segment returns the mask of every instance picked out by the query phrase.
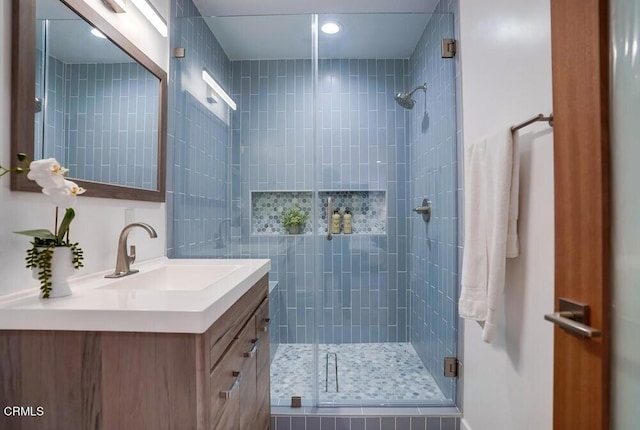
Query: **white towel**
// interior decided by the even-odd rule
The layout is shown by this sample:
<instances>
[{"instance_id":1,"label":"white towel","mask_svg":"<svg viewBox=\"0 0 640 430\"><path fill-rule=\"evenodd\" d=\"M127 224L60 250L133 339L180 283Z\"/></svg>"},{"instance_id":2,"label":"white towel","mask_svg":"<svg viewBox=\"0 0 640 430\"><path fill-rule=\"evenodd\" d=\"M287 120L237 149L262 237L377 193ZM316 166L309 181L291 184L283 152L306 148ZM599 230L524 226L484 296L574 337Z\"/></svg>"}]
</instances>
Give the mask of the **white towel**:
<instances>
[{"instance_id":1,"label":"white towel","mask_svg":"<svg viewBox=\"0 0 640 430\"><path fill-rule=\"evenodd\" d=\"M519 157L517 147L513 145L511 131L507 130L496 134L473 143L465 149L465 205L464 209L465 223L465 235L462 272L462 289L459 304L460 317L476 320L483 325L483 340L488 343L492 340L495 329L495 321L498 299L504 288L507 251L507 240L509 236L509 256L517 256L517 218ZM508 233L510 221L513 217L513 232Z\"/></svg>"}]
</instances>

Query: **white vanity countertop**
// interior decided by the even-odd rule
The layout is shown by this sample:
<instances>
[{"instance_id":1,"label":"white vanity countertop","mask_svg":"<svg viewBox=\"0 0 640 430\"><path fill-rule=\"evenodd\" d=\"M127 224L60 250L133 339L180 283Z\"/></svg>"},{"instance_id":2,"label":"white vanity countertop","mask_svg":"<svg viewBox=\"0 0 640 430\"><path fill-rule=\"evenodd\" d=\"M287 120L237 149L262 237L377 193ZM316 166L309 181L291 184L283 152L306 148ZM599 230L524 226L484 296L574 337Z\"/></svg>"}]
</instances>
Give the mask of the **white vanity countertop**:
<instances>
[{"instance_id":1,"label":"white vanity countertop","mask_svg":"<svg viewBox=\"0 0 640 430\"><path fill-rule=\"evenodd\" d=\"M203 333L234 303L270 270L270 259L174 259L160 258L132 265L132 269L137 269L141 272L115 280L103 278L107 272L74 278L71 282L72 296L52 299L39 299L39 288L31 290L0 296L0 329L98 331L154 332L161 333ZM187 274L207 270L216 270L216 266L234 266L213 283L203 283L203 288L189 289L190 280L182 283L186 288L165 289L157 282L148 283L151 287L137 288L136 280L155 278L144 278L145 274L160 273L152 271L168 267Z\"/></svg>"}]
</instances>

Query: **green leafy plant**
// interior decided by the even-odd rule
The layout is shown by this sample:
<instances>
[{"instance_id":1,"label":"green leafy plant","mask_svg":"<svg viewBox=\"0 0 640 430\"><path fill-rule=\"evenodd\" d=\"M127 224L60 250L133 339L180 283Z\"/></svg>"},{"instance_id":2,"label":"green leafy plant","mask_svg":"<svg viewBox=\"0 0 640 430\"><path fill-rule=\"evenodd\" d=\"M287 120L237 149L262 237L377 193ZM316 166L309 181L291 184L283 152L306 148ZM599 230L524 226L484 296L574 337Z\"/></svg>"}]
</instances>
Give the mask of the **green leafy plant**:
<instances>
[{"instance_id":1,"label":"green leafy plant","mask_svg":"<svg viewBox=\"0 0 640 430\"><path fill-rule=\"evenodd\" d=\"M306 222L308 215L298 206L292 206L282 212L281 220L283 225L287 228L294 226L303 226Z\"/></svg>"},{"instance_id":2,"label":"green leafy plant","mask_svg":"<svg viewBox=\"0 0 640 430\"><path fill-rule=\"evenodd\" d=\"M25 154L17 154L17 159L25 167L6 168L0 165L0 178L8 173L20 174L28 171L28 178L37 182L42 188L42 192L49 197L55 206L55 214L54 233L47 229L28 230L15 232L33 238L32 248L27 251L26 264L27 268L38 270L38 277L43 298L49 298L52 285L51 279L52 275L51 261L56 247L70 247L72 254L72 259L71 263L75 269L83 267L83 252L79 245L69 240L69 231L71 223L75 217L75 212L73 208L77 196L86 191L73 182L63 178L68 171L52 158L31 162ZM59 207L66 207L65 214L62 220L58 225L58 217Z\"/></svg>"}]
</instances>

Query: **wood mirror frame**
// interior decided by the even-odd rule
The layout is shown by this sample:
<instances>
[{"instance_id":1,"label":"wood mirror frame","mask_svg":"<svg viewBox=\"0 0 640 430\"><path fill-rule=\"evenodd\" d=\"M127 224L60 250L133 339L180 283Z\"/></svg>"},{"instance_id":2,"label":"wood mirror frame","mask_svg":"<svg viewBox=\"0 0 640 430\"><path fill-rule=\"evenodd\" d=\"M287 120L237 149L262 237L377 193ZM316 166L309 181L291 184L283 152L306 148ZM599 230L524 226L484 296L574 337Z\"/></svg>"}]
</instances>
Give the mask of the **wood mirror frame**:
<instances>
[{"instance_id":1,"label":"wood mirror frame","mask_svg":"<svg viewBox=\"0 0 640 430\"><path fill-rule=\"evenodd\" d=\"M18 167L17 153L26 153L32 161L34 157L34 124L35 118L34 107L36 74L35 67L36 33L35 29L36 11L36 0L13 0L12 9L12 66L11 109L12 113L11 128L11 167ZM167 75L164 70L121 34L89 5L82 0L59 0L80 17L107 36L111 41L159 79L159 102L157 190L142 189L70 178L86 189L86 196L118 199L164 202L166 198L166 151L167 129ZM40 187L24 175L11 175L11 190L22 191L41 192Z\"/></svg>"}]
</instances>

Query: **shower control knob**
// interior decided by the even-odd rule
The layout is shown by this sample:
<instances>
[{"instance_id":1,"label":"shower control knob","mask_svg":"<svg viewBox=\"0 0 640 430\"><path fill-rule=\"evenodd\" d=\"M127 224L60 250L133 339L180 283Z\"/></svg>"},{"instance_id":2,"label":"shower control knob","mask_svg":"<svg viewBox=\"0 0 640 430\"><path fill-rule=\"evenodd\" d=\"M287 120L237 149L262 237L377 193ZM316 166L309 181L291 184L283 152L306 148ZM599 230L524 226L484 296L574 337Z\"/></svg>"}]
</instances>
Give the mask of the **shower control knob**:
<instances>
[{"instance_id":1,"label":"shower control knob","mask_svg":"<svg viewBox=\"0 0 640 430\"><path fill-rule=\"evenodd\" d=\"M423 198L422 206L417 207L412 210L417 213L422 215L422 217L425 222L429 222L430 221L431 211L431 203L429 199L425 198L424 200Z\"/></svg>"}]
</instances>

